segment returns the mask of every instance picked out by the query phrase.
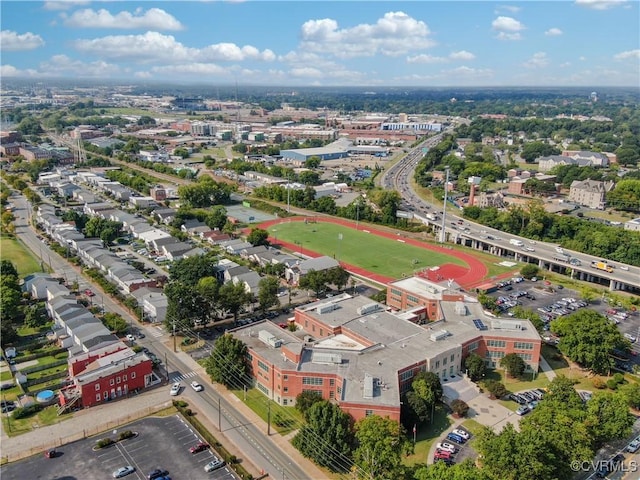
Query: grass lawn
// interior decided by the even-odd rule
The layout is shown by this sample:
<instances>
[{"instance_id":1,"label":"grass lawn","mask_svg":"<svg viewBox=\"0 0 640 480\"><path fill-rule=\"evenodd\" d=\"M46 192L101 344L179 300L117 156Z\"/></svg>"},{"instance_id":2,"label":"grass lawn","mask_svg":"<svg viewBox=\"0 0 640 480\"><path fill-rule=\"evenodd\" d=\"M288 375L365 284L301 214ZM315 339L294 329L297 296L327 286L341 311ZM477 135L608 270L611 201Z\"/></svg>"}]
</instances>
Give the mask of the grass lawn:
<instances>
[{"instance_id":1,"label":"grass lawn","mask_svg":"<svg viewBox=\"0 0 640 480\"><path fill-rule=\"evenodd\" d=\"M269 228L269 234L275 238L292 243L299 242L302 247L363 268L371 272L396 278L401 278L403 274L412 275L415 270L448 263L466 266L464 262L454 257L403 243L343 226L330 223L318 223L291 222L275 225ZM384 255L376 254L376 252L384 252Z\"/></svg>"},{"instance_id":2,"label":"grass lawn","mask_svg":"<svg viewBox=\"0 0 640 480\"><path fill-rule=\"evenodd\" d=\"M434 415L434 420L433 424L428 424L419 426L416 437L416 443L413 454L403 458L403 464L410 466L413 465L427 462L427 456L430 450L432 443L438 439L451 425L452 421L443 407L436 407ZM412 438L412 433L408 432L409 438Z\"/></svg>"},{"instance_id":3,"label":"grass lawn","mask_svg":"<svg viewBox=\"0 0 640 480\"><path fill-rule=\"evenodd\" d=\"M283 436L288 434L300 427L305 422L301 413L293 407L283 407L274 402L271 402L271 427ZM246 402L244 399L244 392L241 390L232 390L233 393L266 422L268 421L268 405L269 401L266 396L256 389L248 389L246 395Z\"/></svg>"},{"instance_id":4,"label":"grass lawn","mask_svg":"<svg viewBox=\"0 0 640 480\"><path fill-rule=\"evenodd\" d=\"M65 419L70 418L70 414L66 414L62 416L58 416L57 411L57 407L56 405L45 408L45 409L30 417L16 420L9 416L3 416L2 421L4 430L10 438L11 437L26 433L38 427L56 424Z\"/></svg>"},{"instance_id":5,"label":"grass lawn","mask_svg":"<svg viewBox=\"0 0 640 480\"><path fill-rule=\"evenodd\" d=\"M29 274L42 271L39 260L34 256L30 252L22 243L15 239L7 237L2 237L0 240L0 257L11 261L17 269L20 276L22 277Z\"/></svg>"},{"instance_id":6,"label":"grass lawn","mask_svg":"<svg viewBox=\"0 0 640 480\"><path fill-rule=\"evenodd\" d=\"M226 159L226 153L224 148L220 147L209 147L205 149L204 149L200 152L203 156L205 155L209 155L215 158L220 159Z\"/></svg>"},{"instance_id":7,"label":"grass lawn","mask_svg":"<svg viewBox=\"0 0 640 480\"><path fill-rule=\"evenodd\" d=\"M11 373L11 371L7 370L0 372L0 381L5 382L6 382L12 379L13 377Z\"/></svg>"}]
</instances>

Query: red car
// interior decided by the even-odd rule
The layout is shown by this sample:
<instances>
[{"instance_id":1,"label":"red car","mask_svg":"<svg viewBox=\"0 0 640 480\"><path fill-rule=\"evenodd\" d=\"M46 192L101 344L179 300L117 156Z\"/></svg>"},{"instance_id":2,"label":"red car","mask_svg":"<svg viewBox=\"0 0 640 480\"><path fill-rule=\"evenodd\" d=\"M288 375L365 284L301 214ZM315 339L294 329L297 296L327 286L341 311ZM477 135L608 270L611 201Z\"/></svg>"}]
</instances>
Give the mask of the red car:
<instances>
[{"instance_id":1,"label":"red car","mask_svg":"<svg viewBox=\"0 0 640 480\"><path fill-rule=\"evenodd\" d=\"M434 454L434 460L443 459L448 460L452 458L452 457L451 453L443 450L438 449Z\"/></svg>"},{"instance_id":2,"label":"red car","mask_svg":"<svg viewBox=\"0 0 640 480\"><path fill-rule=\"evenodd\" d=\"M95 293L91 291L93 290L88 289L87 288L84 292L86 296L91 297L95 296Z\"/></svg>"},{"instance_id":3,"label":"red car","mask_svg":"<svg viewBox=\"0 0 640 480\"><path fill-rule=\"evenodd\" d=\"M195 454L203 451L208 449L209 445L203 442L201 442L189 448L190 453Z\"/></svg>"}]
</instances>

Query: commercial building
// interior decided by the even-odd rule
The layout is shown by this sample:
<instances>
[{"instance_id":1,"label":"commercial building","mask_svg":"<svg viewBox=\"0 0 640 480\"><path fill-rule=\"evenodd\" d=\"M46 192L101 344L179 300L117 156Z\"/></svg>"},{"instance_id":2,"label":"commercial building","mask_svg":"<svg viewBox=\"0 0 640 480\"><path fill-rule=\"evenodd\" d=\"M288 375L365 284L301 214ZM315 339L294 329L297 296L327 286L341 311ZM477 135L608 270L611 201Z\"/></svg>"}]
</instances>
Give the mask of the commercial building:
<instances>
[{"instance_id":1,"label":"commercial building","mask_svg":"<svg viewBox=\"0 0 640 480\"><path fill-rule=\"evenodd\" d=\"M542 340L533 325L527 320L499 319L488 317L476 299L422 279L415 277L391 284L389 291L397 305L405 305L409 310L395 312L365 297L343 294L296 308L293 321L299 330L292 332L267 321L236 329L229 332L247 345L249 363L256 388L281 405L294 406L297 394L309 390L319 392L323 398L335 402L356 420L375 414L400 420L401 395L410 388L413 377L421 371L429 371L438 375L443 382L464 372L463 361L472 351L484 358L489 366L496 367L503 355L514 352L522 357L530 368L537 372Z\"/></svg>"}]
</instances>

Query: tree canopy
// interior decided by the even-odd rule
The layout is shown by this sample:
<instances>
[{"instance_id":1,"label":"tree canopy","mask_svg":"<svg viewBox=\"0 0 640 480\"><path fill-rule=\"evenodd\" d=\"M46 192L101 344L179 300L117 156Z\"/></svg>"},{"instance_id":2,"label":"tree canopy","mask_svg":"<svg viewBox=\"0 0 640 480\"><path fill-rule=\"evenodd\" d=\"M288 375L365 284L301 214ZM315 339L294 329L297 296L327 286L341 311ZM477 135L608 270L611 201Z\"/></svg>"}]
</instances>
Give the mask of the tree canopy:
<instances>
[{"instance_id":1,"label":"tree canopy","mask_svg":"<svg viewBox=\"0 0 640 480\"><path fill-rule=\"evenodd\" d=\"M247 352L247 347L243 342L229 334L225 334L216 340L212 353L206 361L205 367L207 374L211 377L212 381L219 383L231 388L238 388L244 385L248 380L247 376L248 368L246 356Z\"/></svg>"}]
</instances>

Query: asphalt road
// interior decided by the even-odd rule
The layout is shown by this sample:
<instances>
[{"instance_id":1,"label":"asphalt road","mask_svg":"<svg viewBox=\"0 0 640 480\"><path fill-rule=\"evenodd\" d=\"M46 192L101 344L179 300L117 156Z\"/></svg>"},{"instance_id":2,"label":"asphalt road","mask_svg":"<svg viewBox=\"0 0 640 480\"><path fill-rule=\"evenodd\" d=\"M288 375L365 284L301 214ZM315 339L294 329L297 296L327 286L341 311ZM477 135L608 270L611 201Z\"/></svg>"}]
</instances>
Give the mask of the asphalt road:
<instances>
[{"instance_id":1,"label":"asphalt road","mask_svg":"<svg viewBox=\"0 0 640 480\"><path fill-rule=\"evenodd\" d=\"M253 463L262 468L275 478L294 479L305 479L310 478L308 473L298 465L292 464L291 459L283 450L262 431L234 408L232 404L216 391L207 379L199 378L200 383L205 384L205 391L191 399L206 413L214 424L218 424L218 398L222 409L222 428L225 434L247 458L251 458ZM100 290L99 286L93 284L39 239L36 234L29 226L28 219L31 214L30 206L22 195L14 195L11 199L15 206L14 214L15 218L16 234L34 254L47 263L56 274L64 276L69 283L77 279L81 290L89 288L98 294L92 300L102 303L106 311L118 313L133 325L139 325L136 320L123 308ZM182 376L192 371L192 367L186 364L169 348L164 345L156 327L138 327L147 336L137 342L141 345L148 347L160 358L168 361L169 370L171 377ZM187 391L186 395L190 396L197 392Z\"/></svg>"}]
</instances>

